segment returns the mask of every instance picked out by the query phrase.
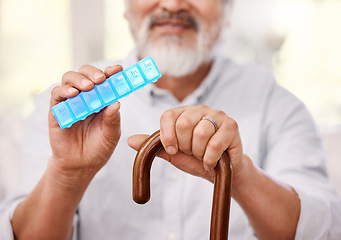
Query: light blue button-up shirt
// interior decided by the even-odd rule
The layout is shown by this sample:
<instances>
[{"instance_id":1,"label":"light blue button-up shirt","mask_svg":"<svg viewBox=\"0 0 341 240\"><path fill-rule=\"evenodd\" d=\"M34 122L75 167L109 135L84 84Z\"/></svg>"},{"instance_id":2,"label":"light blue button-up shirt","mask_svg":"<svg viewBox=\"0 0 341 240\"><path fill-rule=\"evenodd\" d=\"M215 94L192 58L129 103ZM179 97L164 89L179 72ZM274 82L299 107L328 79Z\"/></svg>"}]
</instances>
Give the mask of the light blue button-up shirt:
<instances>
[{"instance_id":1,"label":"light blue button-up shirt","mask_svg":"<svg viewBox=\"0 0 341 240\"><path fill-rule=\"evenodd\" d=\"M254 163L275 178L291 185L298 192L301 202L301 213L295 239L341 239L341 203L327 177L321 145L319 136L312 118L304 105L295 97L276 83L271 73L264 69L253 66L240 66L227 59L217 56L210 72L205 80L193 93L180 103L166 90L159 89L151 84L121 100L122 135L119 143L109 162L98 173L89 186L80 204L75 228L81 240L107 239L138 240L164 239L171 240L207 240L209 237L213 184L205 180L183 173L162 159L157 159L153 162L151 177L151 199L146 205L138 205L132 201L132 168L136 152L128 147L127 140L129 136L139 133L151 134L158 129L160 116L166 110L182 105L206 104L215 109L223 110L226 114L235 119L238 123L245 153L251 157ZM16 206L35 185L42 175L51 154L48 137L47 118L49 103L49 91L37 98L37 109L29 120L22 164L22 182L20 190L4 202L0 209L0 239L13 239L10 220ZM252 239L256 238L246 216L236 202L232 201L231 206L229 235L231 239ZM137 56L133 53L121 63L125 68L137 62ZM102 68L112 63L102 62L97 65Z\"/></svg>"}]
</instances>

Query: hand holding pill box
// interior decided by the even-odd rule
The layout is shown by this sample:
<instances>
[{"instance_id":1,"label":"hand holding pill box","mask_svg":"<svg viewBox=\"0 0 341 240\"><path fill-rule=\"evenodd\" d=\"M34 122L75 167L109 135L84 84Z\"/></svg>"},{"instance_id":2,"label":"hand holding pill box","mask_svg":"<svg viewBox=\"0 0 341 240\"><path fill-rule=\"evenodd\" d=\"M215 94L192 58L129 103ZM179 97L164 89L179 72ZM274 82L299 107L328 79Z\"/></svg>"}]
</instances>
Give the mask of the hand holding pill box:
<instances>
[{"instance_id":1,"label":"hand holding pill box","mask_svg":"<svg viewBox=\"0 0 341 240\"><path fill-rule=\"evenodd\" d=\"M52 111L62 129L71 127L73 123L84 119L93 113L96 113L105 107L141 88L149 83L157 81L161 76L161 75L154 61L151 57L147 57L136 64L124 70L113 75L100 84L96 85L92 90L80 93L76 96L58 104L52 107Z\"/></svg>"}]
</instances>

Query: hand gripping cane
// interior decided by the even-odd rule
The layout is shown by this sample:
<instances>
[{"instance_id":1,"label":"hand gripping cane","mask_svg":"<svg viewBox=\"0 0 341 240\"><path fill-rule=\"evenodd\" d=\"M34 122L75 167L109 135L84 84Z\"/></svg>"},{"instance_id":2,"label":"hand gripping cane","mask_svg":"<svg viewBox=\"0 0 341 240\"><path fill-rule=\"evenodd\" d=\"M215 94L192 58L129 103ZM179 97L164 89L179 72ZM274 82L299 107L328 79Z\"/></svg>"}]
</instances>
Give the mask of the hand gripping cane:
<instances>
[{"instance_id":1,"label":"hand gripping cane","mask_svg":"<svg viewBox=\"0 0 341 240\"><path fill-rule=\"evenodd\" d=\"M231 177L232 173L230 161L227 152L224 152L215 169L216 174L215 178L211 219L210 240L224 240L228 239L229 216L231 195ZM153 160L159 151L163 149L160 139L160 133L158 130L148 138L141 146L136 156L133 169L133 198L136 203L143 204L149 201L150 197L150 171Z\"/></svg>"}]
</instances>

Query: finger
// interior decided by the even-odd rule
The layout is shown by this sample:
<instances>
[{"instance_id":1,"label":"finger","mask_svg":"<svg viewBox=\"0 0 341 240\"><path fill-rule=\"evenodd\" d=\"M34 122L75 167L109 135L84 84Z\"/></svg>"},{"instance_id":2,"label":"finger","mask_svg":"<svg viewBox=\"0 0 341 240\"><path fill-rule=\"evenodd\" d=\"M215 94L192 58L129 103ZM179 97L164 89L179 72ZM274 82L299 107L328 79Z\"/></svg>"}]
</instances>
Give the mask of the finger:
<instances>
[{"instance_id":1,"label":"finger","mask_svg":"<svg viewBox=\"0 0 341 240\"><path fill-rule=\"evenodd\" d=\"M242 156L242 147L238 127L237 123L233 119L229 119L222 124L219 128L217 132L212 136L207 145L203 160L204 165L205 169L209 170L214 169L216 165L222 154L226 150L228 150L231 159L231 163L236 154Z\"/></svg>"},{"instance_id":2,"label":"finger","mask_svg":"<svg viewBox=\"0 0 341 240\"><path fill-rule=\"evenodd\" d=\"M49 125L52 127L58 127L59 129L59 125L57 121L52 112L51 108L57 104L69 98L76 96L79 92L78 90L70 86L66 85L62 85L60 86L54 87L51 92L50 104L50 108L48 116L49 121Z\"/></svg>"},{"instance_id":3,"label":"finger","mask_svg":"<svg viewBox=\"0 0 341 240\"><path fill-rule=\"evenodd\" d=\"M172 109L164 112L161 117L160 120L160 138L163 145L165 149L168 154L173 155L177 153L178 149L178 140L176 136L176 134L175 125L176 121L181 114L181 113L185 111L186 107L180 107L178 108Z\"/></svg>"},{"instance_id":4,"label":"finger","mask_svg":"<svg viewBox=\"0 0 341 240\"><path fill-rule=\"evenodd\" d=\"M105 69L104 74L105 74L107 78L117 73L118 72L122 71L123 69L121 65L115 65L113 66L109 66Z\"/></svg>"},{"instance_id":5,"label":"finger","mask_svg":"<svg viewBox=\"0 0 341 240\"><path fill-rule=\"evenodd\" d=\"M207 171L214 169L222 154L226 149L227 143L225 143L225 140L222 140L222 137L218 130L218 132L214 135L212 137L209 141L207 145L203 159L203 163L204 167Z\"/></svg>"},{"instance_id":6,"label":"finger","mask_svg":"<svg viewBox=\"0 0 341 240\"><path fill-rule=\"evenodd\" d=\"M179 117L176 122L176 133L180 150L185 153L190 154L192 154L192 145L193 133L194 129L202 117L204 113L200 109L194 108L192 108L187 111L184 111Z\"/></svg>"},{"instance_id":7,"label":"finger","mask_svg":"<svg viewBox=\"0 0 341 240\"><path fill-rule=\"evenodd\" d=\"M85 76L89 79L95 84L99 84L103 82L106 78L105 74L99 69L93 66L89 65L83 65L78 69L79 73L83 74Z\"/></svg>"},{"instance_id":8,"label":"finger","mask_svg":"<svg viewBox=\"0 0 341 240\"><path fill-rule=\"evenodd\" d=\"M55 105L69 98L76 96L79 92L77 89L71 86L67 85L59 85L61 86L54 87L51 92L51 96L50 105L51 108Z\"/></svg>"},{"instance_id":9,"label":"finger","mask_svg":"<svg viewBox=\"0 0 341 240\"><path fill-rule=\"evenodd\" d=\"M206 151L206 147L210 139L215 133L215 129L213 125L209 121L205 121L201 120L197 125L195 128L193 132L192 149L192 154L197 158L201 160L203 159L205 151Z\"/></svg>"},{"instance_id":10,"label":"finger","mask_svg":"<svg viewBox=\"0 0 341 240\"><path fill-rule=\"evenodd\" d=\"M94 86L94 84L92 81L82 74L77 72L72 71L68 71L70 72L65 73L62 78L62 84L71 86L79 90L80 91L87 91L91 90Z\"/></svg>"}]
</instances>

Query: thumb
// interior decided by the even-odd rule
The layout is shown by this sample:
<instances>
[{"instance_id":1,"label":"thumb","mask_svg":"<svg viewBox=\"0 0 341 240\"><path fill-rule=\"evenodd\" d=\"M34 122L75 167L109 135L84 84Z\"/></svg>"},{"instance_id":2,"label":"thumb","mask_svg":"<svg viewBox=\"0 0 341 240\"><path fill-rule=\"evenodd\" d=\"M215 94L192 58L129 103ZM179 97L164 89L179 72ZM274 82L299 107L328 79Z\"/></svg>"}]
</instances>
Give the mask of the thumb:
<instances>
[{"instance_id":1,"label":"thumb","mask_svg":"<svg viewBox=\"0 0 341 240\"><path fill-rule=\"evenodd\" d=\"M142 134L137 134L128 138L128 145L132 148L137 151L139 150L141 146L150 135ZM158 154L157 156L164 159L168 161L170 161L170 156L163 148Z\"/></svg>"},{"instance_id":2,"label":"thumb","mask_svg":"<svg viewBox=\"0 0 341 240\"><path fill-rule=\"evenodd\" d=\"M128 145L135 150L138 151L140 147L143 143L149 136L150 135L142 134L136 134L138 135L134 135L128 138Z\"/></svg>"},{"instance_id":3,"label":"thumb","mask_svg":"<svg viewBox=\"0 0 341 240\"><path fill-rule=\"evenodd\" d=\"M103 131L110 134L108 135L110 136L114 136L118 134L120 135L120 115L119 111L120 107L120 103L118 101L111 105L110 105L104 109L103 114Z\"/></svg>"}]
</instances>

